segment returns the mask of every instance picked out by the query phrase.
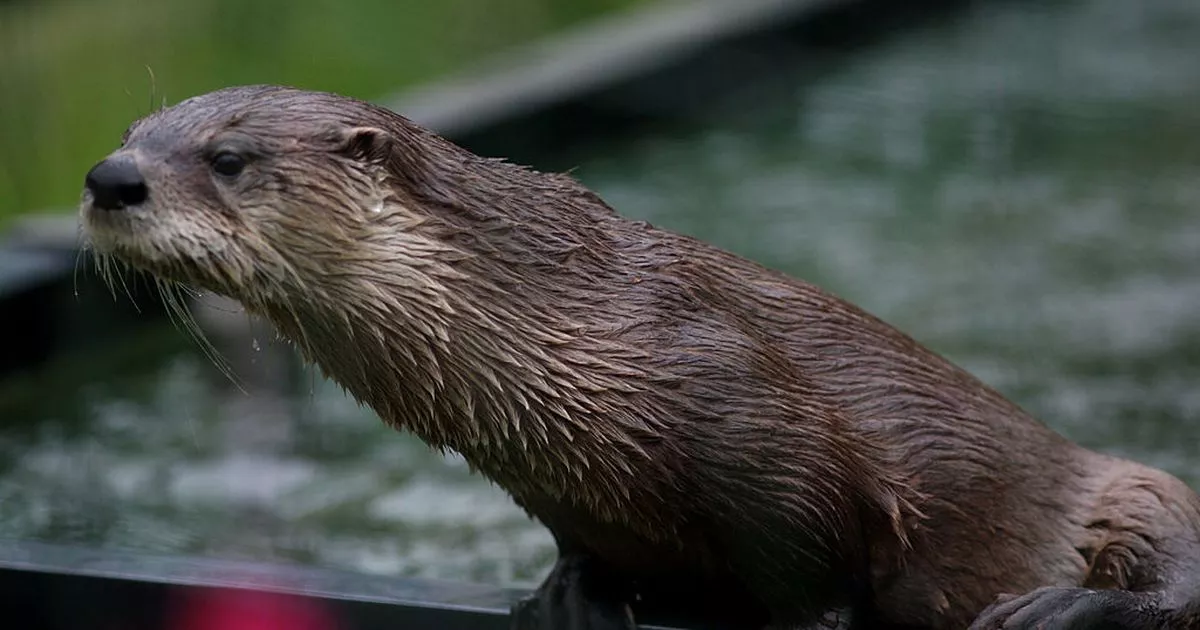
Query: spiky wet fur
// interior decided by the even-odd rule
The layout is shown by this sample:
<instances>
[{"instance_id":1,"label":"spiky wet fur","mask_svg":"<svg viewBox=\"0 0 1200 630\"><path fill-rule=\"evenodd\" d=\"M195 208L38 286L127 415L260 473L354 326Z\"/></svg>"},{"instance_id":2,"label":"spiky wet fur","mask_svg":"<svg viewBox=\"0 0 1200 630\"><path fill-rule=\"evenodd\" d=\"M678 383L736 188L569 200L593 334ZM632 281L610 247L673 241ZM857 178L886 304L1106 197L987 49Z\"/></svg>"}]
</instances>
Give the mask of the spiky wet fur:
<instances>
[{"instance_id":1,"label":"spiky wet fur","mask_svg":"<svg viewBox=\"0 0 1200 630\"><path fill-rule=\"evenodd\" d=\"M85 225L96 250L171 280L229 295L268 319L312 362L392 425L413 432L435 448L454 449L551 529L561 546L595 555L650 593L678 589L681 601L723 596L744 618L771 618L779 625L807 620L863 589L890 622L961 628L999 592L1022 592L1046 583L1081 583L1106 538L1088 534L1089 520L1108 482L1088 472L1100 460L1051 432L986 386L880 321L819 289L698 241L622 218L574 180L475 156L379 107L328 94L260 86L227 89L186 101L135 123L123 143L151 183L148 203L114 214L83 205ZM238 178L215 176L205 160L224 146L252 157ZM1167 494L1193 510L1196 501L1176 488Z\"/></svg>"}]
</instances>

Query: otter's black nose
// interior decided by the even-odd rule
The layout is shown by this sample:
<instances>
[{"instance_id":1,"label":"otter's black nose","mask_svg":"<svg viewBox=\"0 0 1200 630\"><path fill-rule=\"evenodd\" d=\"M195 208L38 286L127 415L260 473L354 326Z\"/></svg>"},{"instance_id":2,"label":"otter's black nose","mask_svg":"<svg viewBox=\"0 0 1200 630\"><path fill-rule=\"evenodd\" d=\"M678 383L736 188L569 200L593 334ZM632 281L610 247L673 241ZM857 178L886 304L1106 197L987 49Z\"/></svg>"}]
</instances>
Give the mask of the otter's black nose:
<instances>
[{"instance_id":1,"label":"otter's black nose","mask_svg":"<svg viewBox=\"0 0 1200 630\"><path fill-rule=\"evenodd\" d=\"M132 156L123 155L110 157L96 164L86 175L85 186L92 193L94 207L105 210L117 210L142 203L147 197L146 184Z\"/></svg>"}]
</instances>

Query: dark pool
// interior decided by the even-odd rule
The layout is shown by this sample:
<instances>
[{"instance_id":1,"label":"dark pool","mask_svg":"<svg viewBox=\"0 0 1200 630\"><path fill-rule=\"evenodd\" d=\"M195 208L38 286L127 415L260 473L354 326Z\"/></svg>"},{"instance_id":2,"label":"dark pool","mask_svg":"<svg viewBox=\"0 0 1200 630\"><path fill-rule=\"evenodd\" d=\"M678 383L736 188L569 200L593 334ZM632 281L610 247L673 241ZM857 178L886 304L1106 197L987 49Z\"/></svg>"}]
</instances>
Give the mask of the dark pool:
<instances>
[{"instance_id":1,"label":"dark pool","mask_svg":"<svg viewBox=\"0 0 1200 630\"><path fill-rule=\"evenodd\" d=\"M1051 3L999 2L977 7L962 19L913 32L833 67L811 82L781 65L779 81L727 102L710 122L661 131L583 159L576 173L626 214L695 235L817 282L881 315L1001 389L1051 425L1082 443L1163 467L1200 487L1200 1L1073 0ZM0 535L146 551L294 561L371 572L497 582L534 581L554 555L549 537L488 483L408 437L391 432L330 383L286 365L264 369L280 382L245 379L241 394L182 333L162 325L109 353L0 389L0 415L16 419L0 429ZM225 346L250 373L279 358L266 334Z\"/></svg>"}]
</instances>

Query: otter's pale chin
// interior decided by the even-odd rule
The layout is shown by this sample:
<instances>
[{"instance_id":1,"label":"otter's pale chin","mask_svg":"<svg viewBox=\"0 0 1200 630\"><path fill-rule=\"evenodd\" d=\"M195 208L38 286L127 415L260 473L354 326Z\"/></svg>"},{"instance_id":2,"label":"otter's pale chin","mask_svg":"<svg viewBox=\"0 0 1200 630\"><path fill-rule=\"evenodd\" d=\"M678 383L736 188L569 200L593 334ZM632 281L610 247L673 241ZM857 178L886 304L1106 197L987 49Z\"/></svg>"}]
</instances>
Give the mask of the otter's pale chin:
<instances>
[{"instance_id":1,"label":"otter's pale chin","mask_svg":"<svg viewBox=\"0 0 1200 630\"><path fill-rule=\"evenodd\" d=\"M137 231L130 217L122 213L114 213L85 206L82 212L82 222L84 234L89 245L97 254L112 258L122 263L157 273L163 267L167 266L160 251L146 235Z\"/></svg>"},{"instance_id":2,"label":"otter's pale chin","mask_svg":"<svg viewBox=\"0 0 1200 630\"><path fill-rule=\"evenodd\" d=\"M85 199L80 208L80 218L83 232L91 246L99 253L112 254L129 230L129 217L121 213L115 213L96 209L89 199Z\"/></svg>"}]
</instances>

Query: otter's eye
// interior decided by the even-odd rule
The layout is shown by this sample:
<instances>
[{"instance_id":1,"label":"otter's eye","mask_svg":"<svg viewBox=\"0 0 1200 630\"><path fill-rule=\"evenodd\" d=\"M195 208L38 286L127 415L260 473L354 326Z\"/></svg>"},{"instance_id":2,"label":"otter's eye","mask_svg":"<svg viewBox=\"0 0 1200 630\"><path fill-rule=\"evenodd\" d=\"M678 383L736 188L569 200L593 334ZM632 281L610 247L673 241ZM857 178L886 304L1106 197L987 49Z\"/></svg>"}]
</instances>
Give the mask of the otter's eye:
<instances>
[{"instance_id":1,"label":"otter's eye","mask_svg":"<svg viewBox=\"0 0 1200 630\"><path fill-rule=\"evenodd\" d=\"M244 158L234 153L228 152L222 152L213 157L211 164L214 171L223 176L232 177L241 173L244 169L246 165Z\"/></svg>"}]
</instances>

